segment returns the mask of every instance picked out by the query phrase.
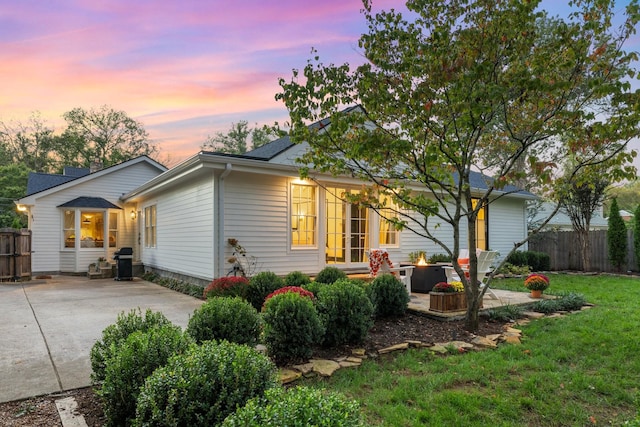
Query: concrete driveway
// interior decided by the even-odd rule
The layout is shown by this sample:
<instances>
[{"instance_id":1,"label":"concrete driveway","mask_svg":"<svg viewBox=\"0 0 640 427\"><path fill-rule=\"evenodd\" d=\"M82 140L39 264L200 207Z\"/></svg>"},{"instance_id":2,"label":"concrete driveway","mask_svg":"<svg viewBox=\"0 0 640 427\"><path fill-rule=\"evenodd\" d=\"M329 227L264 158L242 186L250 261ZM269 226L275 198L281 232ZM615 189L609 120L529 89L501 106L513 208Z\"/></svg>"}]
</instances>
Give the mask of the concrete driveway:
<instances>
[{"instance_id":1,"label":"concrete driveway","mask_svg":"<svg viewBox=\"0 0 640 427\"><path fill-rule=\"evenodd\" d=\"M118 282L111 279L89 280L85 277L55 276L51 279L19 283L0 283L0 402L9 401L88 386L91 372L89 353L95 341L99 339L104 328L115 322L119 313L136 309L160 311L173 323L185 328L193 311L203 303L199 300L140 279Z\"/></svg>"}]
</instances>

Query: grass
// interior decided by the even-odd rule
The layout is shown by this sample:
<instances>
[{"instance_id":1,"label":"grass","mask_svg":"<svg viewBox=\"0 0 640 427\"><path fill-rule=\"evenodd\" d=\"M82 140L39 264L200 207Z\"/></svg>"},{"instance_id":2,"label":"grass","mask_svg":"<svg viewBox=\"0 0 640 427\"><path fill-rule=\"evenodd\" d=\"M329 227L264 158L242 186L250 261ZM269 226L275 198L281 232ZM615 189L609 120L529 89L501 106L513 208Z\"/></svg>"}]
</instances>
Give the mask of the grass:
<instances>
[{"instance_id":1,"label":"grass","mask_svg":"<svg viewBox=\"0 0 640 427\"><path fill-rule=\"evenodd\" d=\"M640 311L637 307L640 297L640 280L628 277L563 275L550 275L551 287L544 293L578 292L595 305L592 309L560 318L534 320L523 328L522 345L500 345L498 349L457 355L435 356L427 349L409 351L396 357L364 362L358 369L340 370L330 379L305 379L307 385L337 390L359 401L369 424L387 426L453 425L460 426L539 426L640 425L637 420L629 425L625 422L636 419L640 403ZM506 279L492 282L492 287L524 291L522 279Z\"/></svg>"}]
</instances>

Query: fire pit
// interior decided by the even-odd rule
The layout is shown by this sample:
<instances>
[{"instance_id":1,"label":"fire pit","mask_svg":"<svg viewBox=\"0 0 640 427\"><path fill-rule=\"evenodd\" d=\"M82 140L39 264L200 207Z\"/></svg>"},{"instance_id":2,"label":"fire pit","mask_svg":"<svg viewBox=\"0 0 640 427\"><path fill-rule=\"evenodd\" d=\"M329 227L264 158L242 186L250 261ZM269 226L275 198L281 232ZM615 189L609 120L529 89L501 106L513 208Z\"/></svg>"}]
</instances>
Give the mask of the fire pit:
<instances>
[{"instance_id":1,"label":"fire pit","mask_svg":"<svg viewBox=\"0 0 640 427\"><path fill-rule=\"evenodd\" d=\"M432 264L427 264L424 258L421 257L416 264L412 264L415 266L411 278L411 292L420 293L429 293L438 282L447 281L445 271L442 265Z\"/></svg>"}]
</instances>

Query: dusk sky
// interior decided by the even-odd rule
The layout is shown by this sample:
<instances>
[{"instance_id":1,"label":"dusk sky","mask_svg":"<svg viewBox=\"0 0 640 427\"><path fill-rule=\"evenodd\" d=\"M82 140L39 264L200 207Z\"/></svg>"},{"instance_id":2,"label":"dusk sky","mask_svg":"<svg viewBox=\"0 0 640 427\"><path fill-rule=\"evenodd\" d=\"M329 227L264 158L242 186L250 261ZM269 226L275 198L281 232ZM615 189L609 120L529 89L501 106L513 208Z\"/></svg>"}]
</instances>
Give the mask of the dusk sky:
<instances>
[{"instance_id":1,"label":"dusk sky","mask_svg":"<svg viewBox=\"0 0 640 427\"><path fill-rule=\"evenodd\" d=\"M0 0L0 122L26 122L33 112L38 112L49 125L60 131L64 124L63 113L77 107L88 109L105 105L123 111L143 124L151 139L161 149L161 161L170 156L170 166L197 153L208 135L227 131L233 121L247 120L251 126L287 121L288 116L283 104L275 101L274 96L280 90L277 81L280 76L289 79L293 68L303 68L310 57L312 46L317 49L323 62L340 64L346 61L355 66L363 62L357 43L360 34L366 30L359 0L327 0L320 2L293 0L266 1L262 0L211 1L115 0ZM395 8L404 11L404 2L397 0L373 0L375 10ZM552 16L563 13L553 0L542 3ZM640 47L637 36L627 48L638 51ZM618 2L621 12L625 2Z\"/></svg>"}]
</instances>

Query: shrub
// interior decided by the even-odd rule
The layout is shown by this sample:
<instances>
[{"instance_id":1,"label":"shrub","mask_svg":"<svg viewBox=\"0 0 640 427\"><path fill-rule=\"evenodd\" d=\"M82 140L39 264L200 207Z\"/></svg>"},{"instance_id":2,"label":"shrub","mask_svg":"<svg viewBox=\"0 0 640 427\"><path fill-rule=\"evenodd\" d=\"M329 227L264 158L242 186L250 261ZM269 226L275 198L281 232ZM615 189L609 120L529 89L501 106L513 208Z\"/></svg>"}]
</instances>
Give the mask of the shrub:
<instances>
[{"instance_id":1,"label":"shrub","mask_svg":"<svg viewBox=\"0 0 640 427\"><path fill-rule=\"evenodd\" d=\"M299 271L293 271L286 275L284 279L285 286L292 286L303 287L312 282L309 276Z\"/></svg>"},{"instance_id":2,"label":"shrub","mask_svg":"<svg viewBox=\"0 0 640 427\"><path fill-rule=\"evenodd\" d=\"M367 288L367 294L374 308L374 313L376 317L400 316L405 314L410 298L405 286L398 278L391 274L382 274L375 278Z\"/></svg>"},{"instance_id":3,"label":"shrub","mask_svg":"<svg viewBox=\"0 0 640 427\"><path fill-rule=\"evenodd\" d=\"M427 262L430 264L434 264L440 262L444 262L446 263L451 262L451 256L450 256L446 254L433 254L428 258Z\"/></svg>"},{"instance_id":4,"label":"shrub","mask_svg":"<svg viewBox=\"0 0 640 427\"><path fill-rule=\"evenodd\" d=\"M161 312L154 312L147 309L143 318L140 309L136 310L131 310L127 315L123 312L119 314L115 324L110 325L103 330L101 339L94 344L90 352L90 358L92 370L91 378L94 383L102 382L105 377L105 373L106 361L112 356L115 351L127 338L132 333L136 331L146 331L152 328L172 324Z\"/></svg>"},{"instance_id":5,"label":"shrub","mask_svg":"<svg viewBox=\"0 0 640 427\"><path fill-rule=\"evenodd\" d=\"M315 295L311 292L301 287L293 286L285 286L285 287L278 289L270 294L265 298L265 305L268 300L276 295L283 294L283 293L292 292L297 293L302 296L313 300ZM264 304L263 307L264 309Z\"/></svg>"},{"instance_id":6,"label":"shrub","mask_svg":"<svg viewBox=\"0 0 640 427\"><path fill-rule=\"evenodd\" d=\"M489 319L493 321L504 322L514 321L518 319L522 316L523 312L523 308L519 306L515 305L507 305L488 310Z\"/></svg>"},{"instance_id":7,"label":"shrub","mask_svg":"<svg viewBox=\"0 0 640 427\"><path fill-rule=\"evenodd\" d=\"M303 288L311 292L317 297L318 293L322 287L327 286L326 284L318 282L313 281L313 282L303 286Z\"/></svg>"},{"instance_id":8,"label":"shrub","mask_svg":"<svg viewBox=\"0 0 640 427\"><path fill-rule=\"evenodd\" d=\"M171 356L184 352L193 342L189 336L183 333L180 327L169 325L165 325L144 331L137 331L130 334L123 344L106 363L105 378L98 392L103 401L103 406L108 425L114 426L129 425L135 417L136 403L140 390L146 378L152 374L155 369L165 365Z\"/></svg>"},{"instance_id":9,"label":"shrub","mask_svg":"<svg viewBox=\"0 0 640 427\"><path fill-rule=\"evenodd\" d=\"M586 303L586 299L584 295L572 292L562 295L561 298L556 300L559 305L559 310L566 311L571 311L580 310Z\"/></svg>"},{"instance_id":10,"label":"shrub","mask_svg":"<svg viewBox=\"0 0 640 427\"><path fill-rule=\"evenodd\" d=\"M518 266L507 262L502 266L498 272L499 274L512 275L529 275L531 272L531 268L527 265Z\"/></svg>"},{"instance_id":11,"label":"shrub","mask_svg":"<svg viewBox=\"0 0 640 427\"><path fill-rule=\"evenodd\" d=\"M261 319L259 314L251 304L239 297L230 298L216 297L208 300L202 306L195 310L188 323L187 332L199 343L209 340L225 340L241 344L253 345L258 341L261 328Z\"/></svg>"},{"instance_id":12,"label":"shrub","mask_svg":"<svg viewBox=\"0 0 640 427\"><path fill-rule=\"evenodd\" d=\"M607 239L609 260L618 271L622 271L622 267L627 261L627 232L626 225L620 214L617 200L615 197L610 206L610 211L608 221Z\"/></svg>"},{"instance_id":13,"label":"shrub","mask_svg":"<svg viewBox=\"0 0 640 427\"><path fill-rule=\"evenodd\" d=\"M275 367L267 357L247 346L225 342L206 341L200 346L192 346L185 354L176 356L170 359L167 365L158 369L146 380L139 396L136 411L136 426L218 426L227 416L246 404L249 399L260 396L267 390L278 385Z\"/></svg>"},{"instance_id":14,"label":"shrub","mask_svg":"<svg viewBox=\"0 0 640 427\"><path fill-rule=\"evenodd\" d=\"M531 305L530 309L536 312L548 314L556 312L560 310L560 305L557 300L553 299L543 299L538 301L537 301Z\"/></svg>"},{"instance_id":15,"label":"shrub","mask_svg":"<svg viewBox=\"0 0 640 427\"><path fill-rule=\"evenodd\" d=\"M331 285L324 286L318 293L316 306L325 328L324 345L329 346L351 343L362 343L373 323L373 305L362 288L347 279L337 281Z\"/></svg>"},{"instance_id":16,"label":"shrub","mask_svg":"<svg viewBox=\"0 0 640 427\"><path fill-rule=\"evenodd\" d=\"M251 278L249 284L247 291L247 299L253 306L256 310L260 310L264 303L266 297L274 291L284 286L284 280L272 272L261 272Z\"/></svg>"},{"instance_id":17,"label":"shrub","mask_svg":"<svg viewBox=\"0 0 640 427\"><path fill-rule=\"evenodd\" d=\"M324 332L323 326L313 303L309 298L304 297L297 293L288 292L274 296L266 302L263 314L264 325L263 340L270 356L279 364L307 359L312 355L313 346L321 342Z\"/></svg>"},{"instance_id":18,"label":"shrub","mask_svg":"<svg viewBox=\"0 0 640 427\"><path fill-rule=\"evenodd\" d=\"M515 251L508 256L506 262L513 265L518 266L529 266L527 254L525 251Z\"/></svg>"},{"instance_id":19,"label":"shrub","mask_svg":"<svg viewBox=\"0 0 640 427\"><path fill-rule=\"evenodd\" d=\"M315 278L315 282L327 284L331 284L341 279L347 279L347 274L343 271L335 267L326 267L321 270Z\"/></svg>"},{"instance_id":20,"label":"shrub","mask_svg":"<svg viewBox=\"0 0 640 427\"><path fill-rule=\"evenodd\" d=\"M249 401L245 407L239 409L224 420L222 427L262 427L325 426L358 427L365 425L359 410L359 406L357 402L349 400L339 393L323 391L306 387L297 387L289 390L277 389L271 389L266 392L264 398L255 398Z\"/></svg>"},{"instance_id":21,"label":"shrub","mask_svg":"<svg viewBox=\"0 0 640 427\"><path fill-rule=\"evenodd\" d=\"M203 296L204 298L221 297L239 297L246 298L246 295L249 282L245 277L239 276L231 276L229 277L222 277L214 280L204 289Z\"/></svg>"}]
</instances>

